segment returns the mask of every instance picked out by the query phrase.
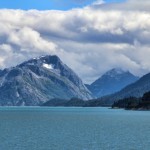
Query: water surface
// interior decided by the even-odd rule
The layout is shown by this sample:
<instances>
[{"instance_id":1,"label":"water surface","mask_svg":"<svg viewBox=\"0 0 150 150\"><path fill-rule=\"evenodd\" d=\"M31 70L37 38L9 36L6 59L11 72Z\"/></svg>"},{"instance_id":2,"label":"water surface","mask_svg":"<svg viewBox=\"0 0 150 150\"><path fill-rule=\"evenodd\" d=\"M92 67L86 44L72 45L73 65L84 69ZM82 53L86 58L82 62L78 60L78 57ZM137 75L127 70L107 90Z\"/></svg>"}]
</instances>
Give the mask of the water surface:
<instances>
[{"instance_id":1,"label":"water surface","mask_svg":"<svg viewBox=\"0 0 150 150\"><path fill-rule=\"evenodd\" d=\"M44 108L36 107L0 107L0 149L3 150L150 150L150 111L136 111L114 110L106 108L76 108L54 107L42 107Z\"/></svg>"}]
</instances>

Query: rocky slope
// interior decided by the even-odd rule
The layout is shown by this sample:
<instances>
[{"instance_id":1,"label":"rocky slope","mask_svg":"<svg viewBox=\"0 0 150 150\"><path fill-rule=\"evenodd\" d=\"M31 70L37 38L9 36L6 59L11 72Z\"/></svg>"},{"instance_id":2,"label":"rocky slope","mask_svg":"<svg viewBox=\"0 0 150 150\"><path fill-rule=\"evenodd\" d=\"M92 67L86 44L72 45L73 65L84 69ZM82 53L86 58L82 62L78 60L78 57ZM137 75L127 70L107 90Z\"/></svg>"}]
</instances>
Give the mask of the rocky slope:
<instances>
[{"instance_id":1,"label":"rocky slope","mask_svg":"<svg viewBox=\"0 0 150 150\"><path fill-rule=\"evenodd\" d=\"M87 100L92 98L91 94L84 85L79 77L66 65L56 56L43 56L41 57L32 59L21 64L15 67L6 69L0 71L0 105L15 106L22 106L20 105L31 106L40 105L45 102L51 99L58 98L65 99L69 99L73 97L81 98L82 99Z\"/></svg>"}]
</instances>

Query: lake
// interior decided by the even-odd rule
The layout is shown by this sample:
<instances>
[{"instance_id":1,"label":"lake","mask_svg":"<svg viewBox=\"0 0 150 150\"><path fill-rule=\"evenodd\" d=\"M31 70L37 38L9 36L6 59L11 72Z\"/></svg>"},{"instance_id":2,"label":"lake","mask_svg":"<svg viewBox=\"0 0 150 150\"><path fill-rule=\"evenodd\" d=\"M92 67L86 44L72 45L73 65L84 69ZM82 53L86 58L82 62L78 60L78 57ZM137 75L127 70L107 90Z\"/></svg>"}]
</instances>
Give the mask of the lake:
<instances>
[{"instance_id":1,"label":"lake","mask_svg":"<svg viewBox=\"0 0 150 150\"><path fill-rule=\"evenodd\" d=\"M120 109L116 110L111 109L107 108L76 108L72 107L68 108L62 107L41 107L0 107L0 150L150 150L150 111L128 111Z\"/></svg>"}]
</instances>

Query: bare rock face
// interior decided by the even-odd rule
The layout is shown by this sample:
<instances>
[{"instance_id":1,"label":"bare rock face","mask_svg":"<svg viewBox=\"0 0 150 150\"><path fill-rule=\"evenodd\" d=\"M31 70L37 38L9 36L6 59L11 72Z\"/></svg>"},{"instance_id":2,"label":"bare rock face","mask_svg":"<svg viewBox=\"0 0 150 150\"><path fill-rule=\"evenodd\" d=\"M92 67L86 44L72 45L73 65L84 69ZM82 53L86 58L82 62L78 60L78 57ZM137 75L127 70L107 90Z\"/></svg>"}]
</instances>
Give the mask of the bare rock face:
<instances>
[{"instance_id":1,"label":"bare rock face","mask_svg":"<svg viewBox=\"0 0 150 150\"><path fill-rule=\"evenodd\" d=\"M49 56L43 56L38 58L34 58L19 65L15 67L6 69L0 71L0 105L5 106L33 106L40 105L45 102L51 99L58 98L65 99L69 99L75 97L87 100L92 98L91 94L88 90L84 85L79 77L66 65L56 56L51 56L47 55Z\"/></svg>"}]
</instances>

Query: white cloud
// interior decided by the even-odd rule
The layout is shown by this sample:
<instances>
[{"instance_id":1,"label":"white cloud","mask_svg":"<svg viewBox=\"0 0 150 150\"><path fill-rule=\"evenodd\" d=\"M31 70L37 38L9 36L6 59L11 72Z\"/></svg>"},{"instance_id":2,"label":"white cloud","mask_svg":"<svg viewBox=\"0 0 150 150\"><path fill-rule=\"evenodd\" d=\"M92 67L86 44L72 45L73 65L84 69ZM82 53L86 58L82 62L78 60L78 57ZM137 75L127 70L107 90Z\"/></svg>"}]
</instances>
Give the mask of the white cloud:
<instances>
[{"instance_id":1,"label":"white cloud","mask_svg":"<svg viewBox=\"0 0 150 150\"><path fill-rule=\"evenodd\" d=\"M107 4L99 5L102 1L96 1L95 4L81 9L74 9L67 11L58 11L54 10L50 11L42 11L32 10L28 11L18 10L10 10L4 9L0 10L0 65L2 68L14 65L32 57L48 54L58 54L64 62L74 70L86 82L91 82L108 70L115 67L120 67L126 70L128 70L137 75L142 75L145 73L150 72L150 61L149 57L150 53L150 15L148 7L150 8L150 1L145 1L142 3L135 0L128 0L127 2L116 4Z\"/></svg>"},{"instance_id":2,"label":"white cloud","mask_svg":"<svg viewBox=\"0 0 150 150\"><path fill-rule=\"evenodd\" d=\"M28 53L37 52L53 52L53 53L55 52L57 47L56 44L53 43L43 39L40 35L39 32L33 30L33 29L26 27L23 28L18 30L19 31L14 31L9 34L7 42L9 43L20 47L20 51L25 52L30 52Z\"/></svg>"}]
</instances>

